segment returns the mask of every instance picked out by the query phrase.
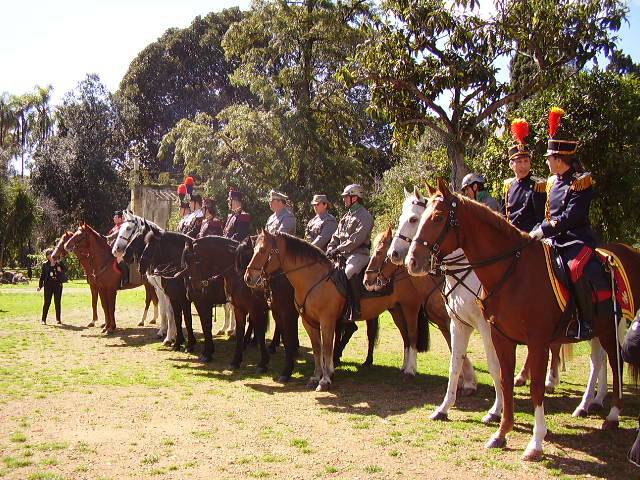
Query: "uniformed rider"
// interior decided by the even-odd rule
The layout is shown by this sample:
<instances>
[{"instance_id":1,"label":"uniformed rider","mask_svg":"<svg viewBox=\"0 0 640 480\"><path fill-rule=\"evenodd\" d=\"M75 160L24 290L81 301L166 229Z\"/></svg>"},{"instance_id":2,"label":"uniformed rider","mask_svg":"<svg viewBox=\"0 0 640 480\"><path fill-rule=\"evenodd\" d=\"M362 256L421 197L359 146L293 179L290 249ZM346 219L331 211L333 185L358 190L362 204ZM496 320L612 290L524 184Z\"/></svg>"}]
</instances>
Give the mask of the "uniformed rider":
<instances>
[{"instance_id":1,"label":"uniformed rider","mask_svg":"<svg viewBox=\"0 0 640 480\"><path fill-rule=\"evenodd\" d=\"M593 296L607 287L602 269L594 254L597 241L596 236L590 225L589 212L594 193L592 175L584 170L581 163L575 158L578 142L562 129L560 123L565 111L554 106L549 115L549 137L546 157L551 175L547 182L547 191L548 197L544 221L529 234L536 239L548 238L558 250L569 270L572 284L572 291L578 311L577 331L570 331L566 334L580 340L592 338ZM590 286L593 281L595 289Z\"/></svg>"},{"instance_id":2,"label":"uniformed rider","mask_svg":"<svg viewBox=\"0 0 640 480\"><path fill-rule=\"evenodd\" d=\"M532 175L531 170L531 153L525 139L529 133L529 124L523 119L515 119L511 125L511 132L516 142L509 148L509 164L515 175L504 181L504 205L503 214L511 224L519 229L528 233L537 225L541 223L544 218L546 198L546 179L539 178Z\"/></svg>"},{"instance_id":3,"label":"uniformed rider","mask_svg":"<svg viewBox=\"0 0 640 480\"><path fill-rule=\"evenodd\" d=\"M316 215L308 223L305 232L305 239L313 245L325 251L333 235L337 228L337 220L332 214L327 211L330 205L326 195L320 194L315 194L311 202Z\"/></svg>"},{"instance_id":4,"label":"uniformed rider","mask_svg":"<svg viewBox=\"0 0 640 480\"><path fill-rule=\"evenodd\" d=\"M490 195L485 186L486 181L484 176L476 173L468 173L463 179L461 189L462 194L472 199L484 204L496 212L500 212L500 206L497 200Z\"/></svg>"},{"instance_id":5,"label":"uniformed rider","mask_svg":"<svg viewBox=\"0 0 640 480\"><path fill-rule=\"evenodd\" d=\"M251 216L243 209L244 195L239 191L234 188L230 188L227 199L228 201L229 212L225 224L223 235L228 238L241 242L249 235L250 229Z\"/></svg>"},{"instance_id":6,"label":"uniformed rider","mask_svg":"<svg viewBox=\"0 0 640 480\"><path fill-rule=\"evenodd\" d=\"M221 236L223 232L223 227L221 222L217 217L217 211L213 198L205 198L203 202L204 219L203 219L200 230L196 238L201 238L205 236Z\"/></svg>"},{"instance_id":7,"label":"uniformed rider","mask_svg":"<svg viewBox=\"0 0 640 480\"><path fill-rule=\"evenodd\" d=\"M201 226L204 219L204 212L202 208L202 196L199 194L192 194L189 201L189 204L191 212L185 220L182 233L190 237L195 239L200 231Z\"/></svg>"},{"instance_id":8,"label":"uniformed rider","mask_svg":"<svg viewBox=\"0 0 640 480\"><path fill-rule=\"evenodd\" d=\"M349 209L340 220L337 229L327 247L327 257L334 258L341 256L345 258L345 273L349 282L349 288L351 296L351 313L348 320L354 321L360 318L360 296L361 282L358 274L365 268L369 260L371 241L371 234L373 227L373 217L364 206L362 202L364 191L362 186L358 184L353 184L346 187L342 193L342 198L345 206Z\"/></svg>"},{"instance_id":9,"label":"uniformed rider","mask_svg":"<svg viewBox=\"0 0 640 480\"><path fill-rule=\"evenodd\" d=\"M121 225L124 223L124 215L122 210L116 210L113 217L114 225L108 233L106 237L107 242L109 246L113 246L113 242L114 243L118 236ZM123 257L120 257L118 261L118 267L121 272L120 287L123 287L129 283L129 265L125 262Z\"/></svg>"},{"instance_id":10,"label":"uniformed rider","mask_svg":"<svg viewBox=\"0 0 640 480\"><path fill-rule=\"evenodd\" d=\"M287 233L291 235L295 235L296 227L296 219L294 215L287 206L288 196L281 192L276 191L272 189L269 193L269 207L273 213L267 220L265 228L269 233L274 233L278 232Z\"/></svg>"}]
</instances>

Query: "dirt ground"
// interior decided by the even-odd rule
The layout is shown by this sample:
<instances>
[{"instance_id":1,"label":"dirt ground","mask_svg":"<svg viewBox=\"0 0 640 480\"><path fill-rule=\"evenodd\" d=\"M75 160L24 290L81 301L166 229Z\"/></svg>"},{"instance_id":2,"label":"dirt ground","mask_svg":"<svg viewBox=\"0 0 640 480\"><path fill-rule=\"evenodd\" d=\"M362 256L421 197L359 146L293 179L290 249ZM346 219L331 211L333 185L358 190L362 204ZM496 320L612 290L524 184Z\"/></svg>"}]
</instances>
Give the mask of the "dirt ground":
<instances>
[{"instance_id":1,"label":"dirt ground","mask_svg":"<svg viewBox=\"0 0 640 480\"><path fill-rule=\"evenodd\" d=\"M586 358L575 359L559 390L547 402L549 429L544 462L531 464L519 461L531 433L532 417L526 388L517 389L517 424L506 451L484 450L483 445L496 427L486 427L479 421L494 400L479 339L474 337L470 355L483 382L474 398L460 398L447 423L429 421L429 414L442 399L446 386L447 354L441 335L432 329L432 352L420 355L418 378L406 383L398 375L401 347L399 335L387 318L384 323L373 368L359 368L367 345L362 327L345 353L345 363L337 372L331 392L317 393L304 387L312 367L307 336L301 330L302 355L293 381L285 386L275 382L283 357L281 349L273 358L267 375L256 374L257 351L250 349L240 370L227 370L233 343L225 337L217 337L215 359L210 365L199 364L195 355L171 351L157 341L154 327L136 327L139 307L123 306L118 309L120 330L113 337L103 337L96 328L83 328L89 308L77 309L64 316L66 325L41 327L33 318L13 318L0 324L0 414L0 477L11 479L271 478L294 479L335 478L521 479L560 478L640 478L640 473L625 462L624 456L635 435L633 417L626 416L618 432L600 432L601 416L579 419L570 417L586 380ZM638 413L637 389L629 390L633 399L625 414Z\"/></svg>"}]
</instances>

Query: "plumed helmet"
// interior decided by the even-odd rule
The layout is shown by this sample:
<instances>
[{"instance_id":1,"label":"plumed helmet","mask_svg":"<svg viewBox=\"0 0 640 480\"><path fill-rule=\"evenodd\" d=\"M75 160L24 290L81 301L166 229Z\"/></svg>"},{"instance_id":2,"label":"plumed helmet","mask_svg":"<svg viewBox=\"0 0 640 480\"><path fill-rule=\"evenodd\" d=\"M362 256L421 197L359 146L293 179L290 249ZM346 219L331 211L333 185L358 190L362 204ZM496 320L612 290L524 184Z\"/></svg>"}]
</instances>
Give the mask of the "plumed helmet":
<instances>
[{"instance_id":1,"label":"plumed helmet","mask_svg":"<svg viewBox=\"0 0 640 480\"><path fill-rule=\"evenodd\" d=\"M518 157L525 156L531 157L530 150L526 142L526 138L529 134L530 129L527 121L522 118L515 118L511 124L511 133L515 141L515 143L510 147L508 152L509 156L509 160L513 160Z\"/></svg>"},{"instance_id":2,"label":"plumed helmet","mask_svg":"<svg viewBox=\"0 0 640 480\"><path fill-rule=\"evenodd\" d=\"M466 175L465 176L462 181L461 189L463 189L474 184L474 183L478 183L483 185L486 181L483 175L478 174L473 172Z\"/></svg>"},{"instance_id":3,"label":"plumed helmet","mask_svg":"<svg viewBox=\"0 0 640 480\"><path fill-rule=\"evenodd\" d=\"M341 195L342 196L357 196L361 198L364 198L364 188L359 184L352 184L345 187Z\"/></svg>"},{"instance_id":4,"label":"plumed helmet","mask_svg":"<svg viewBox=\"0 0 640 480\"><path fill-rule=\"evenodd\" d=\"M190 195L194 192L193 191L195 184L194 178L190 176L186 176L184 180L184 184L186 188L188 194Z\"/></svg>"},{"instance_id":5,"label":"plumed helmet","mask_svg":"<svg viewBox=\"0 0 640 480\"><path fill-rule=\"evenodd\" d=\"M549 113L549 135L547 151L544 156L557 155L572 155L576 152L578 145L578 141L570 134L566 119L564 121L565 111L558 107L552 107Z\"/></svg>"}]
</instances>

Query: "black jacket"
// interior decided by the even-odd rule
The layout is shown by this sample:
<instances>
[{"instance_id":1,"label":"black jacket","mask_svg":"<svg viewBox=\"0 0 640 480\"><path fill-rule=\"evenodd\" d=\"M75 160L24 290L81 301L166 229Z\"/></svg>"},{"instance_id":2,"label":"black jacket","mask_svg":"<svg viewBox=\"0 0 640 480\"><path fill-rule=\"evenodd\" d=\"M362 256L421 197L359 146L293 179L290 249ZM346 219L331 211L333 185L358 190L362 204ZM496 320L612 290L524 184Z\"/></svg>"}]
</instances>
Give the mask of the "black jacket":
<instances>
[{"instance_id":1,"label":"black jacket","mask_svg":"<svg viewBox=\"0 0 640 480\"><path fill-rule=\"evenodd\" d=\"M59 273L60 273L56 267L60 267L60 269L64 272L66 271L66 267L61 263L57 263L53 266L51 266L50 262L46 261L42 266L41 273L39 281L39 288L41 288L46 285L46 286L58 284L62 283L59 279Z\"/></svg>"}]
</instances>

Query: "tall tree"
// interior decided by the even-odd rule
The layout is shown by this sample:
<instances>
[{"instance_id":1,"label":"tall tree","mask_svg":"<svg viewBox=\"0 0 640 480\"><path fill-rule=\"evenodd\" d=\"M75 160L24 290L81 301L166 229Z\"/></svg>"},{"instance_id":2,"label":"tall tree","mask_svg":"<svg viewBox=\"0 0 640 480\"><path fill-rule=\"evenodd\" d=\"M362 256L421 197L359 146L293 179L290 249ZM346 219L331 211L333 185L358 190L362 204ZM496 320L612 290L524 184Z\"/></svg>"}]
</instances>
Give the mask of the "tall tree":
<instances>
[{"instance_id":1,"label":"tall tree","mask_svg":"<svg viewBox=\"0 0 640 480\"><path fill-rule=\"evenodd\" d=\"M4 265L6 254L10 250L15 257L21 252L25 244L31 236L37 222L38 216L35 197L25 183L17 179L13 179L10 183L0 182L0 217L2 221L0 225L0 270Z\"/></svg>"},{"instance_id":2,"label":"tall tree","mask_svg":"<svg viewBox=\"0 0 640 480\"><path fill-rule=\"evenodd\" d=\"M600 52L608 53L614 47L618 30L628 10L623 0L495 0L493 12L480 11L478 0L387 0L382 3L380 14L366 25L367 40L360 46L350 69L343 72L346 82L363 81L372 85L374 113L388 118L394 122L396 136L401 139L414 138L425 129L431 129L443 138L452 167L452 181L458 185L468 168L465 162L465 151L478 129L497 118L507 105L524 99L565 73L568 64L578 71ZM498 74L500 62L519 55L532 59L535 68L531 75L515 88Z\"/></svg>"},{"instance_id":3,"label":"tall tree","mask_svg":"<svg viewBox=\"0 0 640 480\"><path fill-rule=\"evenodd\" d=\"M220 42L230 26L244 17L239 8L230 8L217 13L211 13L204 17L196 17L189 27L182 29L168 29L164 35L141 51L131 63L119 87L118 95L136 107L137 112L127 124L127 134L130 140L129 156L138 158L143 166L155 171L166 170L172 162L159 164L157 156L161 139L181 118L190 118L200 111L214 116L223 109L235 102L250 99L246 89L239 89L230 84L229 77L235 67L234 63L227 60Z\"/></svg>"}]
</instances>

